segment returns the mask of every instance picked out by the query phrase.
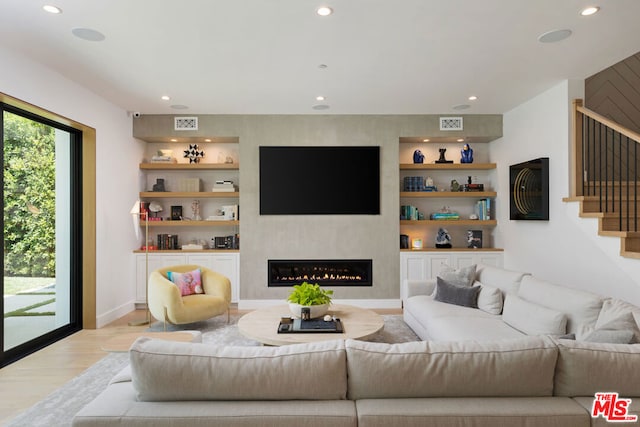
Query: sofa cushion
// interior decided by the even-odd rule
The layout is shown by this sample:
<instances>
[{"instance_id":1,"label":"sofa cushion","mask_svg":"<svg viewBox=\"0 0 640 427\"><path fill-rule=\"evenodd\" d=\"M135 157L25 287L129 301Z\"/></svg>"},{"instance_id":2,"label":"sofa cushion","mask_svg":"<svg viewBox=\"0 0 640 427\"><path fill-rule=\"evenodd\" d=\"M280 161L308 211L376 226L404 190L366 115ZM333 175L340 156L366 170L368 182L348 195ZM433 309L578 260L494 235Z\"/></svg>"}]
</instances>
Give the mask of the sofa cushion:
<instances>
[{"instance_id":1,"label":"sofa cushion","mask_svg":"<svg viewBox=\"0 0 640 427\"><path fill-rule=\"evenodd\" d=\"M624 397L640 397L640 345L593 343L581 341L556 340L559 351L555 377L554 394L561 396L593 396L597 392L615 391Z\"/></svg>"},{"instance_id":2,"label":"sofa cushion","mask_svg":"<svg viewBox=\"0 0 640 427\"><path fill-rule=\"evenodd\" d=\"M352 340L346 342L348 374L348 395L350 399L405 398L423 397L538 396L550 396L553 389L553 376L557 355L557 348L548 337L527 337L520 339L485 342L468 341L446 342L414 342L395 344L376 343Z\"/></svg>"},{"instance_id":3,"label":"sofa cushion","mask_svg":"<svg viewBox=\"0 0 640 427\"><path fill-rule=\"evenodd\" d=\"M523 279L517 295L526 300L564 313L567 317L567 333L576 333L577 339L581 339L583 335L593 329L603 304L603 298L595 294L549 283L531 276L523 277Z\"/></svg>"},{"instance_id":4,"label":"sofa cushion","mask_svg":"<svg viewBox=\"0 0 640 427\"><path fill-rule=\"evenodd\" d=\"M610 422L603 416L599 416L596 418L592 418L591 421L590 427L611 427L612 425L627 426L636 426L640 423L614 423ZM582 407L587 413L591 414L593 407L594 395L589 397L573 397L572 399ZM636 415L640 421L640 399L632 399L631 403L627 407L627 415ZM621 398L625 398L625 396L618 396Z\"/></svg>"},{"instance_id":5,"label":"sofa cushion","mask_svg":"<svg viewBox=\"0 0 640 427\"><path fill-rule=\"evenodd\" d=\"M566 333L566 327L567 317L562 313L527 301L515 295L508 295L505 300L502 318L504 322L524 333L530 335L542 335L546 334L557 335L561 335Z\"/></svg>"},{"instance_id":6,"label":"sofa cushion","mask_svg":"<svg viewBox=\"0 0 640 427\"><path fill-rule=\"evenodd\" d=\"M605 327L611 329L613 324L620 322L621 319L632 320L627 316L630 312L635 323L621 327L613 327L616 329L630 328L634 330L635 342L640 342L640 308L618 299L606 299L603 303L602 307L595 325L595 329L604 329Z\"/></svg>"},{"instance_id":7,"label":"sofa cushion","mask_svg":"<svg viewBox=\"0 0 640 427\"><path fill-rule=\"evenodd\" d=\"M200 344L173 342L142 337L135 341L130 350L132 381L139 400L148 401L221 400L333 400L346 398L346 355L343 341L336 340L276 347L222 347Z\"/></svg>"},{"instance_id":8,"label":"sofa cushion","mask_svg":"<svg viewBox=\"0 0 640 427\"><path fill-rule=\"evenodd\" d=\"M503 307L503 297L502 292L500 289L487 285L481 284L480 282L476 281L473 286L479 286L480 290L477 302L478 308L490 314L498 315L502 313Z\"/></svg>"},{"instance_id":9,"label":"sofa cushion","mask_svg":"<svg viewBox=\"0 0 640 427\"><path fill-rule=\"evenodd\" d=\"M513 271L488 265L478 264L476 268L476 280L483 284L495 287L499 289L504 293L517 293L522 278L528 275L528 273Z\"/></svg>"},{"instance_id":10,"label":"sofa cushion","mask_svg":"<svg viewBox=\"0 0 640 427\"><path fill-rule=\"evenodd\" d=\"M624 344L631 344L634 340L634 331L629 329L625 330L624 329L620 330L599 330L597 329L588 333L584 336L583 340L589 342L605 343Z\"/></svg>"},{"instance_id":11,"label":"sofa cushion","mask_svg":"<svg viewBox=\"0 0 640 427\"><path fill-rule=\"evenodd\" d=\"M469 340L488 340L522 338L523 334L505 323L499 315L493 315L481 310L438 302L431 296L420 295L409 298L404 302L404 315L405 321L423 340L442 341Z\"/></svg>"},{"instance_id":12,"label":"sofa cushion","mask_svg":"<svg viewBox=\"0 0 640 427\"><path fill-rule=\"evenodd\" d=\"M477 287L461 286L452 284L448 282L440 277L437 277L435 300L440 302L473 308L477 308L478 294L481 289Z\"/></svg>"},{"instance_id":13,"label":"sofa cushion","mask_svg":"<svg viewBox=\"0 0 640 427\"><path fill-rule=\"evenodd\" d=\"M437 276L443 279L447 282L454 285L461 286L471 286L475 278L476 274L476 264L470 266L461 268L459 269L455 269L446 264L443 263L441 267L440 271Z\"/></svg>"}]
</instances>

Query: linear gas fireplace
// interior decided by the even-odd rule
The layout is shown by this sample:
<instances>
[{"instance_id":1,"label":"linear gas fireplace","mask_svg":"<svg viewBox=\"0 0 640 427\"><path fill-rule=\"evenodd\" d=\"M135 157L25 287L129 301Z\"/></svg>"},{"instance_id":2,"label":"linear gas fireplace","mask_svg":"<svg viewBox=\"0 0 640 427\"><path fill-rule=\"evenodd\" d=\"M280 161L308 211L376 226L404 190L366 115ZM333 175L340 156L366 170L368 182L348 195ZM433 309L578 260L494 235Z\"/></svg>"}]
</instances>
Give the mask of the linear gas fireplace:
<instances>
[{"instance_id":1,"label":"linear gas fireplace","mask_svg":"<svg viewBox=\"0 0 640 427\"><path fill-rule=\"evenodd\" d=\"M322 286L372 286L372 260L268 260L268 286L291 286L304 282L317 283Z\"/></svg>"}]
</instances>

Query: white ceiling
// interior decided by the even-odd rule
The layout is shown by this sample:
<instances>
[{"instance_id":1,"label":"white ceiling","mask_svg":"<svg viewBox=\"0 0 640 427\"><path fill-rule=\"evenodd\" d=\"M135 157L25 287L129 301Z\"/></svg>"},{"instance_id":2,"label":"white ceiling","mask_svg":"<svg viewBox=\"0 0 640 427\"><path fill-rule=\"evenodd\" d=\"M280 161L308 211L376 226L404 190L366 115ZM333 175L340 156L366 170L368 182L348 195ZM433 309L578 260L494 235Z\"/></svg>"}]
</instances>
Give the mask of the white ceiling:
<instances>
[{"instance_id":1,"label":"white ceiling","mask_svg":"<svg viewBox=\"0 0 640 427\"><path fill-rule=\"evenodd\" d=\"M583 79L640 51L640 0L316 0L0 0L0 44L46 65L127 110L150 114L375 114L504 113L564 79ZM538 43L537 36L552 29L572 29L573 36L556 44ZM72 35L71 30L78 27L95 29L107 36L103 42L88 42ZM592 17L579 16L583 6L600 5L601 11ZM59 16L46 13L41 8L44 3L55 4L64 11ZM319 5L332 6L334 14L323 18L314 13ZM319 102L331 106L322 112L311 108ZM469 103L470 109L455 111L452 106ZM184 111L170 108L173 103L190 107ZM172 97L169 102L159 99L164 93ZM316 95L326 95L326 101L315 101ZM467 101L469 95L478 95L478 101Z\"/></svg>"}]
</instances>

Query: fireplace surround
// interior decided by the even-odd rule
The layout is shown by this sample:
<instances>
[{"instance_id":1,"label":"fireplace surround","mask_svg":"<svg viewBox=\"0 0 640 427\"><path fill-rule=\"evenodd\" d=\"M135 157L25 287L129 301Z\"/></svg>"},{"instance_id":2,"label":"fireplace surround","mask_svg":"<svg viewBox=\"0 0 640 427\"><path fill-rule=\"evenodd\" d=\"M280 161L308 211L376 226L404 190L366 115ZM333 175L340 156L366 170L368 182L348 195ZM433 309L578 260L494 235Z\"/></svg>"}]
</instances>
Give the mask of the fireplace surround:
<instances>
[{"instance_id":1,"label":"fireplace surround","mask_svg":"<svg viewBox=\"0 0 640 427\"><path fill-rule=\"evenodd\" d=\"M305 281L323 286L372 286L372 259L361 259L319 260L268 260L268 287L283 287L296 285Z\"/></svg>"}]
</instances>

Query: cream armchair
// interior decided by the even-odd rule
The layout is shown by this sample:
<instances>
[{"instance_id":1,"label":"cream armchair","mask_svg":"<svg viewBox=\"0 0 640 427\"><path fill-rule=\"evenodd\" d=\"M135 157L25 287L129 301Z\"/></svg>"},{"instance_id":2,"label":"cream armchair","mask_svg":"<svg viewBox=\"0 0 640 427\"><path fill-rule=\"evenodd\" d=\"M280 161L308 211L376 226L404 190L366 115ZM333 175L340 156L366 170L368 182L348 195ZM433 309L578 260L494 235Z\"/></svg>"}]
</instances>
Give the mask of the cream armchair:
<instances>
[{"instance_id":1,"label":"cream armchair","mask_svg":"<svg viewBox=\"0 0 640 427\"><path fill-rule=\"evenodd\" d=\"M185 324L208 319L221 314L227 313L227 323L229 319L229 312L231 297L231 289L230 280L225 276L202 266L194 265L177 265L153 271L149 277L148 302L150 311L154 318L164 321L165 329L167 322L173 324ZM200 268L204 294L196 294L182 297L178 287L167 279L167 271L183 273L197 269Z\"/></svg>"}]
</instances>

